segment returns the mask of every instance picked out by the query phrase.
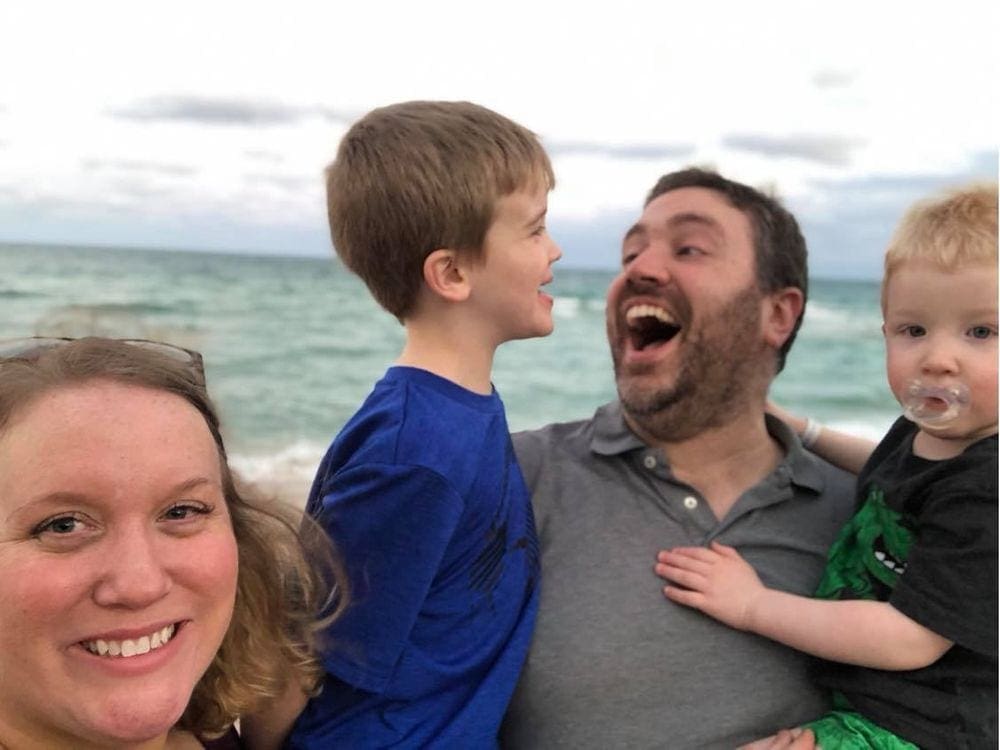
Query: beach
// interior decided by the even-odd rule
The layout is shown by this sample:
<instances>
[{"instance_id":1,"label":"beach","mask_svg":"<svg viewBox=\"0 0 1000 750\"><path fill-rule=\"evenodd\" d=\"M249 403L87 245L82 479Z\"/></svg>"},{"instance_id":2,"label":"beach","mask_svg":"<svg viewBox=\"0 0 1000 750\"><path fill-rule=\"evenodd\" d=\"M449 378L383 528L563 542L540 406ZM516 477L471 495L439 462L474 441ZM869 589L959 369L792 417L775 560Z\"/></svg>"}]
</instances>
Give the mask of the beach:
<instances>
[{"instance_id":1,"label":"beach","mask_svg":"<svg viewBox=\"0 0 1000 750\"><path fill-rule=\"evenodd\" d=\"M37 335L78 336L92 334L164 340L202 352L209 389L221 412L225 438L233 467L262 490L301 506L324 450L402 348L402 326L373 302L363 285L331 258L268 257L194 252L0 244L0 339ZM771 396L782 404L837 427L879 439L898 412L885 381L877 283L812 279L804 324ZM501 347L495 360L494 383L504 400L511 430L531 429L551 422L582 419L616 395L604 329L604 294L614 271L574 269L559 263L553 281L555 332L547 338L511 342Z\"/></svg>"}]
</instances>

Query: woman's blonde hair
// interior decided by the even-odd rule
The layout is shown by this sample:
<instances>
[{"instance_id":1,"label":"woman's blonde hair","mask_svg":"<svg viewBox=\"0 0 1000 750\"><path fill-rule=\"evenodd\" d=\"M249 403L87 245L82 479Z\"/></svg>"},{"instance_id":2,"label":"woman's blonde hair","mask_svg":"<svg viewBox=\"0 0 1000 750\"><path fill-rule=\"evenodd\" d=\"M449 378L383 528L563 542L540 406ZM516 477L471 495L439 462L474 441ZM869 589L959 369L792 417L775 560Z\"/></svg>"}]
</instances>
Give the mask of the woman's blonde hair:
<instances>
[{"instance_id":1,"label":"woman's blonde hair","mask_svg":"<svg viewBox=\"0 0 1000 750\"><path fill-rule=\"evenodd\" d=\"M239 568L234 613L222 644L211 664L196 686L178 726L204 737L223 733L239 716L282 694L291 678L308 691L317 689L323 671L317 656L321 631L337 616L346 604L346 576L329 540L320 527L290 508L256 497L235 478L228 465L217 414L201 378L189 365L151 349L111 339L84 338L14 358L0 360L0 434L6 429L13 417L46 392L95 380L105 380L170 392L184 398L202 414L219 451L224 493L238 549Z\"/></svg>"}]
</instances>

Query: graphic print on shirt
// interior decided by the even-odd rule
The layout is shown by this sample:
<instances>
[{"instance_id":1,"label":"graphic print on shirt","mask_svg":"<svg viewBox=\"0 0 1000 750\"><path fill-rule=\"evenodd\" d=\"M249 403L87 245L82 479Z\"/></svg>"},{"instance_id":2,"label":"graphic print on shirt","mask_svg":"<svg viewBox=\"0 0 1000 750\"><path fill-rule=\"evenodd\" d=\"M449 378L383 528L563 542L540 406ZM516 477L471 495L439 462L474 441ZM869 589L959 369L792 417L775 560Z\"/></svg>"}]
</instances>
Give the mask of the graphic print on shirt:
<instances>
[{"instance_id":1,"label":"graphic print on shirt","mask_svg":"<svg viewBox=\"0 0 1000 750\"><path fill-rule=\"evenodd\" d=\"M907 558L913 542L913 532L909 519L886 505L883 491L872 485L865 501L844 528L831 548L825 572L816 593L817 598L836 599L862 599L886 601L900 576L905 572Z\"/></svg>"},{"instance_id":2,"label":"graphic print on shirt","mask_svg":"<svg viewBox=\"0 0 1000 750\"><path fill-rule=\"evenodd\" d=\"M521 525L525 532L511 543L509 539L509 521L518 517L517 509L510 509L514 512L508 514L511 473L520 471L514 456L512 442L508 439L505 448L505 463L499 495L501 502L487 532L482 549L472 564L469 576L470 590L485 597L486 605L492 610L496 609L493 595L502 578L509 555L524 554L525 558L522 564L526 571L526 592L530 592L534 587L539 567L538 547L530 501L520 511L524 517Z\"/></svg>"}]
</instances>

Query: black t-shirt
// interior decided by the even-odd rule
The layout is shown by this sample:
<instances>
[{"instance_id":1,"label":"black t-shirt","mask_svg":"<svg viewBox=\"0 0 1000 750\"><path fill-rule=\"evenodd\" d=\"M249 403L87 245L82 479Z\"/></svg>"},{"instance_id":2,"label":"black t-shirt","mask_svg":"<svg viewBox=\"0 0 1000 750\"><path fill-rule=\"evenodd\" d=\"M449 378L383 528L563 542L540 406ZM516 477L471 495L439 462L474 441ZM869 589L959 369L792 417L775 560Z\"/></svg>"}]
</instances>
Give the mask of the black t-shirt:
<instances>
[{"instance_id":1,"label":"black t-shirt","mask_svg":"<svg viewBox=\"0 0 1000 750\"><path fill-rule=\"evenodd\" d=\"M923 748L997 748L997 596L998 590L997 435L982 439L951 460L931 461L913 455L914 424L900 417L877 448L858 477L859 510L831 550L830 568L847 559L840 572L825 577L819 595L835 599L870 598L886 601L912 619L956 644L936 662L920 670L890 671L823 662L819 682L844 694L859 713Z\"/></svg>"}]
</instances>

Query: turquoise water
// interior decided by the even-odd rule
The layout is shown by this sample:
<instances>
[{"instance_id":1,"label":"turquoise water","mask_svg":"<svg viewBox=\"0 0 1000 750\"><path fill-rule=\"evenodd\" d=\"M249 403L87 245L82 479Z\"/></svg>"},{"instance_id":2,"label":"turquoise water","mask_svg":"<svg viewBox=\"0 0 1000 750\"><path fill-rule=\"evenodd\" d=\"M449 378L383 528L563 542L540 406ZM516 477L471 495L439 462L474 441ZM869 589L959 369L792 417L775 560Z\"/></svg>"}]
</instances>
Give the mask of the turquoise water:
<instances>
[{"instance_id":1,"label":"turquoise water","mask_svg":"<svg viewBox=\"0 0 1000 750\"><path fill-rule=\"evenodd\" d=\"M209 387L220 407L230 450L248 474L310 476L326 445L402 347L402 327L371 300L362 284L331 259L280 258L165 251L0 245L0 337L97 334L161 339L200 350L205 358ZM886 430L897 410L885 383L877 283L814 280L804 324L772 395L783 404L835 425L877 438ZM503 396L512 430L528 428L554 421L582 418L615 395L604 331L604 295L613 272L572 270L557 265L554 284L556 332L548 338L506 343L496 357L494 381Z\"/></svg>"}]
</instances>

